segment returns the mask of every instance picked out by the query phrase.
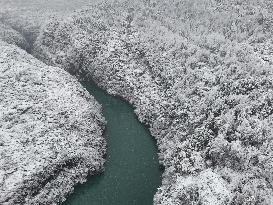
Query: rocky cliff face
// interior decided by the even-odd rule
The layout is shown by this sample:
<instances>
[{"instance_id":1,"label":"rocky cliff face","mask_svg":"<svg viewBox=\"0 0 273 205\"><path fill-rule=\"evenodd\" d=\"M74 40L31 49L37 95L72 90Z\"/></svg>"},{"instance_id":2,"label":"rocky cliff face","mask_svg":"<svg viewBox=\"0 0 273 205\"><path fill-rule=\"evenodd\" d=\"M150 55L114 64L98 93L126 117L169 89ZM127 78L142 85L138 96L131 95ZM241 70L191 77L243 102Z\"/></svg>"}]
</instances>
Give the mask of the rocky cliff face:
<instances>
[{"instance_id":1,"label":"rocky cliff face","mask_svg":"<svg viewBox=\"0 0 273 205\"><path fill-rule=\"evenodd\" d=\"M35 43L33 54L48 64L60 66L74 75L81 77L91 77L110 93L120 95L134 105L139 119L149 125L151 133L157 140L160 159L165 168L162 187L158 190L154 204L202 204L207 205L214 204L225 205L253 204L268 205L273 204L272 187L272 166L273 162L272 135L272 55L269 51L272 32L272 9L267 1L243 1L222 1L176 1L168 2L152 1L148 7L141 4L127 3L103 4L87 9L65 18L53 19L46 25Z\"/></svg>"},{"instance_id":2,"label":"rocky cliff face","mask_svg":"<svg viewBox=\"0 0 273 205\"><path fill-rule=\"evenodd\" d=\"M105 141L102 136L104 127L104 120L101 114L101 107L89 93L84 89L76 79L60 68L47 66L16 46L0 41L0 157L0 204L6 205L17 204L58 204L64 201L68 194L72 191L75 184L84 182L88 174L95 174L103 170L105 147Z\"/></svg>"}]
</instances>

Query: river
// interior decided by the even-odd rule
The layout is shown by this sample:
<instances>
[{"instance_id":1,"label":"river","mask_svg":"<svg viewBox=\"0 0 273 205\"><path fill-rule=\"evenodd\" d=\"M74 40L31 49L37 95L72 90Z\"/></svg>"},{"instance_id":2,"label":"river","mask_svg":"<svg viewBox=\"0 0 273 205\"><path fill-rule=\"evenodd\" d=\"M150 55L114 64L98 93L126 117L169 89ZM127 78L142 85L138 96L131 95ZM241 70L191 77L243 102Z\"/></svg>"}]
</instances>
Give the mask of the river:
<instances>
[{"instance_id":1,"label":"river","mask_svg":"<svg viewBox=\"0 0 273 205\"><path fill-rule=\"evenodd\" d=\"M91 93L102 106L104 116L107 122L105 134L107 145L107 153L105 167L105 172L99 175L89 177L86 183L76 186L74 193L68 199L64 204L67 205L153 205L153 197L161 183L161 176L162 172L159 167L157 152L156 142L150 134L148 128L139 122L133 110L132 106L120 98L112 96L108 94L93 83L83 83L84 87Z\"/></svg>"}]
</instances>

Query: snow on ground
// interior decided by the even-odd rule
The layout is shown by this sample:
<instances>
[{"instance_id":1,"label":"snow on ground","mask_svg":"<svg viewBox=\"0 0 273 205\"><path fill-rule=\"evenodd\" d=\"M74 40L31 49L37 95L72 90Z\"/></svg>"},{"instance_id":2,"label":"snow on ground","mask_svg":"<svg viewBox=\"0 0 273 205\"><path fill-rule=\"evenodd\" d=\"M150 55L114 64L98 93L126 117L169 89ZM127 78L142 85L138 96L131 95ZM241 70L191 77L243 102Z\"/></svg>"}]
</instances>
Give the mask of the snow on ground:
<instances>
[{"instance_id":1,"label":"snow on ground","mask_svg":"<svg viewBox=\"0 0 273 205\"><path fill-rule=\"evenodd\" d=\"M0 204L6 205L11 204L53 204L63 202L76 183L85 181L88 174L94 174L103 170L105 147L105 142L102 136L104 120L101 114L101 107L88 92L84 90L78 81L60 68L47 66L24 51L13 45L0 41L0 156Z\"/></svg>"},{"instance_id":2,"label":"snow on ground","mask_svg":"<svg viewBox=\"0 0 273 205\"><path fill-rule=\"evenodd\" d=\"M272 46L272 6L268 0L254 1L215 1L197 0L195 1L152 1L146 5L138 2L103 4L76 12L68 17L56 18L49 21L43 28L34 45L33 54L48 64L62 67L74 75L85 77L91 76L96 82L110 93L121 96L133 104L140 120L149 125L152 135L156 138L159 149L159 159L165 168L162 185L159 189L154 199L155 204L165 205L180 204L217 204L230 205L249 204L269 205L273 203L272 187L273 183L272 172L273 159L272 132L273 128L272 121L273 114L272 109L273 83L272 63L273 56L270 50Z\"/></svg>"},{"instance_id":3,"label":"snow on ground","mask_svg":"<svg viewBox=\"0 0 273 205\"><path fill-rule=\"evenodd\" d=\"M273 152L272 137L273 98L272 47L272 4L270 0L220 0L171 1L159 0L144 2L134 1L127 3L108 3L89 7L71 14L56 5L55 18L47 19L52 8L47 9L46 4L30 5L31 9L11 9L1 12L1 21L22 35L31 46L31 53L47 64L61 67L72 74L82 78L90 76L110 93L120 95L134 105L139 119L149 125L152 135L156 138L159 149L160 162L165 166L162 185L155 196L154 202L161 205L190 204L269 205L273 204L272 185ZM37 18L41 5L45 7L45 16Z\"/></svg>"}]
</instances>

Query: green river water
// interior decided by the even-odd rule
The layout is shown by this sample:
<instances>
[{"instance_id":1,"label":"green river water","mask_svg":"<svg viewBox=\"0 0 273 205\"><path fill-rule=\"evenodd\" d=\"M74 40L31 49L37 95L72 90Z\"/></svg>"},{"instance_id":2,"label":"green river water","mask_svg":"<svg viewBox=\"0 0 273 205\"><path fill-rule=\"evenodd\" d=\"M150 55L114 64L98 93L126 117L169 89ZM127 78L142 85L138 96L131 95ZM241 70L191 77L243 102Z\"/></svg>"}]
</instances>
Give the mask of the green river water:
<instances>
[{"instance_id":1,"label":"green river water","mask_svg":"<svg viewBox=\"0 0 273 205\"><path fill-rule=\"evenodd\" d=\"M64 205L152 205L154 195L161 182L161 171L159 167L156 144L149 132L148 128L139 122L130 105L119 97L115 97L108 94L93 83L83 83L86 88L96 99L102 106L104 116L107 122L105 135L107 143L107 154L105 168L105 172L100 175L90 177L86 183L76 186L74 193L68 199Z\"/></svg>"}]
</instances>

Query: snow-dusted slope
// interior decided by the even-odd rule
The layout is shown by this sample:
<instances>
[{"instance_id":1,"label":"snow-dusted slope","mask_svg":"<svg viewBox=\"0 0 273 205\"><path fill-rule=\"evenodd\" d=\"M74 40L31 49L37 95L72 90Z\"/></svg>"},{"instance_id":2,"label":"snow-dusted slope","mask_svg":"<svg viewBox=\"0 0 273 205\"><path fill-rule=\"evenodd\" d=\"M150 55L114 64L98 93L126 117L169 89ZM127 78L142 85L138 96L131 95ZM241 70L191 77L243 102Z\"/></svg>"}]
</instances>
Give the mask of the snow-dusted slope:
<instances>
[{"instance_id":1,"label":"snow-dusted slope","mask_svg":"<svg viewBox=\"0 0 273 205\"><path fill-rule=\"evenodd\" d=\"M84 181L88 174L94 174L103 170L105 149L105 142L102 136L104 120L100 113L101 107L88 92L84 90L78 81L62 69L55 67L49 67L17 47L13 45L0 41L0 165L0 204L6 205L15 204L54 204L62 202L71 191L76 183Z\"/></svg>"},{"instance_id":2,"label":"snow-dusted slope","mask_svg":"<svg viewBox=\"0 0 273 205\"><path fill-rule=\"evenodd\" d=\"M273 180L272 169L273 163L272 116L273 77L272 68L272 8L270 2L265 0L215 1L200 0L186 1L151 1L150 5L145 6L137 2L125 4L104 4L78 12L66 18L53 19L44 28L35 45L34 55L48 64L57 65L81 77L90 76L111 93L120 95L134 105L139 119L149 125L152 134L157 140L160 159L165 168L162 185L155 196L154 204L167 205L181 204L224 205L248 205L252 204L267 205L273 204Z\"/></svg>"},{"instance_id":3,"label":"snow-dusted slope","mask_svg":"<svg viewBox=\"0 0 273 205\"><path fill-rule=\"evenodd\" d=\"M35 39L39 33L40 27L47 21L49 17L56 16L65 16L69 14L73 11L77 9L83 8L90 4L95 4L96 2L102 0L92 0L92 2L89 0L26 0L28 1L20 0L0 0L0 37L3 33L1 31L4 23L5 27L9 26L9 33L11 27L14 34L15 32L19 33L27 40L28 44L27 50L30 51Z\"/></svg>"},{"instance_id":4,"label":"snow-dusted slope","mask_svg":"<svg viewBox=\"0 0 273 205\"><path fill-rule=\"evenodd\" d=\"M4 23L1 23L0 21L0 39L8 43L13 44L18 46L24 50L29 51L30 47L29 43L27 41L22 34L15 30L10 26Z\"/></svg>"},{"instance_id":5,"label":"snow-dusted slope","mask_svg":"<svg viewBox=\"0 0 273 205\"><path fill-rule=\"evenodd\" d=\"M134 105L140 120L150 125L151 132L157 140L161 162L165 168L162 187L158 190L154 204L166 205L181 204L253 205L273 205L273 155L272 125L273 111L272 36L273 9L271 0L172 0L151 0L145 5L137 1L122 5L118 3L88 8L71 16L53 19L45 25L32 53L48 64L57 65L78 76L90 75L102 86L111 93L120 95ZM25 8L21 10L17 8L1 13L0 20L9 25L33 42L38 33L40 27L50 12L45 11L45 15L41 15L42 6L33 0L28 5L16 0L13 5L19 5ZM51 1L45 9L49 11L58 8L55 14L60 13L64 16L70 12L63 12L62 5L57 6ZM35 9L27 9L27 5Z\"/></svg>"}]
</instances>

